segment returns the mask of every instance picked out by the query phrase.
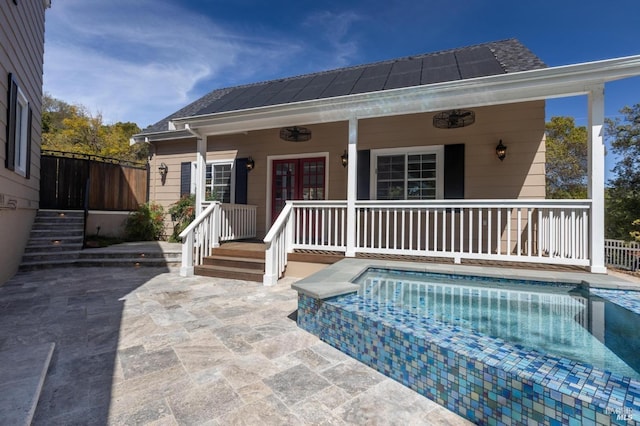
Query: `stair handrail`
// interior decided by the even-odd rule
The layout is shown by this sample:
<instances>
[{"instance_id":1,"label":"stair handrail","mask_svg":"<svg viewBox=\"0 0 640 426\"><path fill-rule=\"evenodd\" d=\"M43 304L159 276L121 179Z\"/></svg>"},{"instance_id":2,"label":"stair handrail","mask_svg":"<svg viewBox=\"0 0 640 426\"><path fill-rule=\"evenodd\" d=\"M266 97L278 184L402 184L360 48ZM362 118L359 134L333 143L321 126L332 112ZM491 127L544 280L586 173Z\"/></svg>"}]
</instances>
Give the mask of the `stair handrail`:
<instances>
[{"instance_id":1,"label":"stair handrail","mask_svg":"<svg viewBox=\"0 0 640 426\"><path fill-rule=\"evenodd\" d=\"M180 276L193 276L195 263L201 264L202 258L205 254L207 248L217 247L219 244L219 224L217 218L220 208L220 201L212 201L210 205L191 222L178 236L182 241L182 265L180 271ZM198 231L198 241L196 241L196 232Z\"/></svg>"},{"instance_id":2,"label":"stair handrail","mask_svg":"<svg viewBox=\"0 0 640 426\"><path fill-rule=\"evenodd\" d=\"M263 285L275 285L286 267L287 261L287 253L291 250L292 246L293 207L293 203L288 201L276 220L263 240L266 246L265 259L265 273L263 279Z\"/></svg>"}]
</instances>

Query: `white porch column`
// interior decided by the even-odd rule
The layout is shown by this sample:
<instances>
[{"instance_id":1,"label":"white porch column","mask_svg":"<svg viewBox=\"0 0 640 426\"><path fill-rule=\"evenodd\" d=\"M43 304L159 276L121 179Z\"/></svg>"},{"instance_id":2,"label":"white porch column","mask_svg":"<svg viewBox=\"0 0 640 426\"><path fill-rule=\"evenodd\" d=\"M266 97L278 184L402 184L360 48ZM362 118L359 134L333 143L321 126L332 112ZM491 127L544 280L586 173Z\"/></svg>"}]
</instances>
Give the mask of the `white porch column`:
<instances>
[{"instance_id":1,"label":"white porch column","mask_svg":"<svg viewBox=\"0 0 640 426\"><path fill-rule=\"evenodd\" d=\"M355 248L356 226L356 213L355 204L357 197L357 150L358 128L358 121L356 117L351 117L349 120L348 159L347 182L347 213L346 218L347 222L346 227L346 248L345 257L355 257L356 252Z\"/></svg>"},{"instance_id":2,"label":"white porch column","mask_svg":"<svg viewBox=\"0 0 640 426\"><path fill-rule=\"evenodd\" d=\"M202 202L205 201L205 188L206 166L206 158L207 144L206 137L198 136L197 139L196 176L196 217L202 212Z\"/></svg>"},{"instance_id":3,"label":"white porch column","mask_svg":"<svg viewBox=\"0 0 640 426\"><path fill-rule=\"evenodd\" d=\"M603 134L604 130L604 85L599 85L592 88L588 96L588 114L589 118L588 131L588 196L592 201L590 227L590 257L591 261L590 268L592 273L606 273L604 254L604 210L605 168L605 151Z\"/></svg>"}]
</instances>

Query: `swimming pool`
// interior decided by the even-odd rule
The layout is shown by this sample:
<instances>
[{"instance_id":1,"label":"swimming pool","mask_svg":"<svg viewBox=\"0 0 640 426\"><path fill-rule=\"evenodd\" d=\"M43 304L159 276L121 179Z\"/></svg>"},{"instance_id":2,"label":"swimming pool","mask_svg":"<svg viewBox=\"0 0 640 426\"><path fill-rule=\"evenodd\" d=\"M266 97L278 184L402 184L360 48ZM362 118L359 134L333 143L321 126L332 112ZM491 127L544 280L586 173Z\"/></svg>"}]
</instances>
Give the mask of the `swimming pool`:
<instances>
[{"instance_id":1,"label":"swimming pool","mask_svg":"<svg viewBox=\"0 0 640 426\"><path fill-rule=\"evenodd\" d=\"M353 282L362 284L358 296L373 300L385 309L399 309L446 324L478 332L514 344L593 365L594 367L638 380L640 375L640 316L590 292L588 288L571 284L554 284L532 281L520 281L460 275L454 276L370 268Z\"/></svg>"},{"instance_id":2,"label":"swimming pool","mask_svg":"<svg viewBox=\"0 0 640 426\"><path fill-rule=\"evenodd\" d=\"M587 289L575 284L553 284L528 280L492 279L488 277L441 274L417 274L411 272L400 278L397 272L378 271L359 277L363 284L355 285L345 294L334 294L326 298L320 297L302 283L293 287L299 291L298 324L324 341L466 418L482 424L509 423L628 424L640 418L640 381L626 358L604 343L591 353L591 362L581 358L584 351L563 352L576 341L586 347L603 337L607 340L611 330L600 327L587 334L585 329L617 316L606 311L624 309L621 322L627 322L626 314L640 315L640 300L635 292L605 290L606 294L584 294ZM540 342L545 325L554 337L548 347L532 348ZM610 302L619 300L626 293L634 311ZM338 278L336 270L324 274L329 280ZM576 320L581 325L571 328L566 323ZM322 288L322 283L308 282L311 287ZM443 282L453 278L457 284ZM534 327L535 323L543 324L542 329ZM596 367L594 360L603 363ZM498 338L498 332L507 334Z\"/></svg>"}]
</instances>

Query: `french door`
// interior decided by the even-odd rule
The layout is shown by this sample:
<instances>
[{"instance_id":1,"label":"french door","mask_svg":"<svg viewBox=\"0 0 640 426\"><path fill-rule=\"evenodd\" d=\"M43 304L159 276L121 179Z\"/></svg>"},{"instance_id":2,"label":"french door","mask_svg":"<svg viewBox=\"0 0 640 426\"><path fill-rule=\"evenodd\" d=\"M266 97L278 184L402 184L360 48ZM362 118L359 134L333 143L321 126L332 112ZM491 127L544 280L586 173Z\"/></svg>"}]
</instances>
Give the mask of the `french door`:
<instances>
[{"instance_id":1,"label":"french door","mask_svg":"<svg viewBox=\"0 0 640 426\"><path fill-rule=\"evenodd\" d=\"M326 170L324 157L315 157L313 158L285 159L273 160L272 175L272 223L276 220L288 200L325 200L325 174Z\"/></svg>"}]
</instances>

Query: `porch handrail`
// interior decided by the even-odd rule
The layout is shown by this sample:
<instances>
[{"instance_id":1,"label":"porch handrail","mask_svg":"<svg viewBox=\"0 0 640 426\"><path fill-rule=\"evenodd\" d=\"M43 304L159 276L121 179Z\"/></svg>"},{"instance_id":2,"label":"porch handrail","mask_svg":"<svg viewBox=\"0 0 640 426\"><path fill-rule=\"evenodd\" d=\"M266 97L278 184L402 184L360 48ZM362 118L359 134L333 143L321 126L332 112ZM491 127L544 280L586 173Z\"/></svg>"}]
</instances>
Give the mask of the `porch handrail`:
<instances>
[{"instance_id":1,"label":"porch handrail","mask_svg":"<svg viewBox=\"0 0 640 426\"><path fill-rule=\"evenodd\" d=\"M194 270L194 266L202 264L202 259L209 254L210 249L219 245L219 220L218 220L221 202L214 201L187 226L179 235L182 240L182 264L180 272L180 276L188 276L193 275Z\"/></svg>"},{"instance_id":2,"label":"porch handrail","mask_svg":"<svg viewBox=\"0 0 640 426\"><path fill-rule=\"evenodd\" d=\"M365 207L369 206L382 207L424 207L424 206L445 208L454 207L500 207L507 208L516 206L519 207L530 207L534 208L543 205L548 208L570 206L585 209L590 207L592 203L590 199L578 199L574 200L558 199L462 199L452 199L450 200L422 200L418 201L410 200L360 200L355 202L356 207Z\"/></svg>"},{"instance_id":3,"label":"porch handrail","mask_svg":"<svg viewBox=\"0 0 640 426\"><path fill-rule=\"evenodd\" d=\"M293 229L292 222L293 202L287 202L285 206L263 240L266 246L265 259L265 273L263 277L263 285L274 285L282 275L286 267L287 261L287 253L291 251L292 243L291 239Z\"/></svg>"}]
</instances>

